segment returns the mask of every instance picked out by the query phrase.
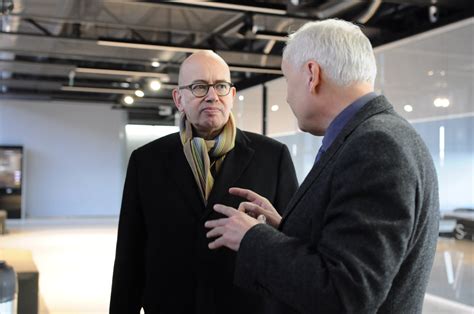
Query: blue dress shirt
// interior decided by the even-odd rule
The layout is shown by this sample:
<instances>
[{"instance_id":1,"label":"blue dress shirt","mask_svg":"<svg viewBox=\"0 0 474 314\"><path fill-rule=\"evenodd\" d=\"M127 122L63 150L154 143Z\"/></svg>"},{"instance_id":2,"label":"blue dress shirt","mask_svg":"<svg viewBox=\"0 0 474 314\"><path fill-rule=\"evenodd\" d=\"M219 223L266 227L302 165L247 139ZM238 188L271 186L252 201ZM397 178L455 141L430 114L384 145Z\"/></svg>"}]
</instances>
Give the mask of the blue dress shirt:
<instances>
[{"instance_id":1,"label":"blue dress shirt","mask_svg":"<svg viewBox=\"0 0 474 314\"><path fill-rule=\"evenodd\" d=\"M315 159L315 163L319 160L322 154L330 147L334 140L350 119L366 104L373 99L378 96L375 92L371 92L359 98L347 107L341 112L335 118L331 123L326 131L322 141L322 144L317 154Z\"/></svg>"}]
</instances>

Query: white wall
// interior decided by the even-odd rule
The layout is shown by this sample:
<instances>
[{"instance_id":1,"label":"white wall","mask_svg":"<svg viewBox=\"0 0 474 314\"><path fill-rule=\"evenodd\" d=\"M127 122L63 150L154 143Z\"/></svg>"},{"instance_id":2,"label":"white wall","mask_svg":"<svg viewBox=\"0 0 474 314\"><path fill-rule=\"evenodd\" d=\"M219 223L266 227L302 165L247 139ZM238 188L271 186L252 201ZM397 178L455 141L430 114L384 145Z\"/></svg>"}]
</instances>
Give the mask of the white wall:
<instances>
[{"instance_id":1,"label":"white wall","mask_svg":"<svg viewBox=\"0 0 474 314\"><path fill-rule=\"evenodd\" d=\"M146 125L138 125L128 124L125 129L126 141L126 158L127 164L132 151L142 146L159 138L179 131L179 127L177 126Z\"/></svg>"},{"instance_id":2,"label":"white wall","mask_svg":"<svg viewBox=\"0 0 474 314\"><path fill-rule=\"evenodd\" d=\"M109 105L99 104L64 103L41 101L0 100L0 144L23 145L25 150L24 187L25 201L23 208L28 218L51 217L118 216L123 184L125 160L124 129L126 119L125 112L111 109Z\"/></svg>"}]
</instances>

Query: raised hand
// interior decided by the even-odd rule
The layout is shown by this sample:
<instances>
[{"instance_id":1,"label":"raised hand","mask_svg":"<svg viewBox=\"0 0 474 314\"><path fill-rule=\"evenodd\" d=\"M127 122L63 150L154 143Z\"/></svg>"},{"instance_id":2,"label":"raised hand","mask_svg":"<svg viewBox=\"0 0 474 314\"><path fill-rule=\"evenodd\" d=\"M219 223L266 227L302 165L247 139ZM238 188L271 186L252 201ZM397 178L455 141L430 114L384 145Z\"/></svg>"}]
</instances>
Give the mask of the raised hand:
<instances>
[{"instance_id":1,"label":"raised hand","mask_svg":"<svg viewBox=\"0 0 474 314\"><path fill-rule=\"evenodd\" d=\"M252 217L257 218L261 221L266 221L266 223L276 228L278 227L281 221L281 216L273 206L267 199L252 191L251 190L233 187L228 190L230 194L244 198L249 201L240 203L238 210L246 213ZM262 219L261 215L262 215L266 218Z\"/></svg>"},{"instance_id":2,"label":"raised hand","mask_svg":"<svg viewBox=\"0 0 474 314\"><path fill-rule=\"evenodd\" d=\"M207 238L217 238L208 244L209 249L216 249L224 246L236 251L238 251L241 241L245 234L250 228L259 223L257 220L234 208L224 205L216 204L214 206L214 210L228 217L224 218L207 221L205 223L205 227L212 229L206 234Z\"/></svg>"}]
</instances>

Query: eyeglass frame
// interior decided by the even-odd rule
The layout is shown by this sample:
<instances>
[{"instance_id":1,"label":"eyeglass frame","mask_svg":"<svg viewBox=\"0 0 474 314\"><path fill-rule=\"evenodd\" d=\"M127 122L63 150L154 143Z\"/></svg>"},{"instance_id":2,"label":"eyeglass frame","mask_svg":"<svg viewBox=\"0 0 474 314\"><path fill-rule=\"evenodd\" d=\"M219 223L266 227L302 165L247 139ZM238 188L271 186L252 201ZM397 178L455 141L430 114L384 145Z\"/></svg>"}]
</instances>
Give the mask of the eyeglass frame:
<instances>
[{"instance_id":1,"label":"eyeglass frame","mask_svg":"<svg viewBox=\"0 0 474 314\"><path fill-rule=\"evenodd\" d=\"M208 93L209 92L209 88L212 87L215 89L215 85L226 83L224 84L229 84L229 89L226 95L219 95L216 90L216 94L220 97L224 97L228 95L234 86L234 84L230 82L224 81L218 81L217 83L211 84L203 82L196 82L188 85L182 86L178 86L179 91L180 90L185 89L190 90L190 91L194 97L201 98L205 97ZM196 96L191 87L194 85L206 85L207 88L206 93L201 96Z\"/></svg>"}]
</instances>

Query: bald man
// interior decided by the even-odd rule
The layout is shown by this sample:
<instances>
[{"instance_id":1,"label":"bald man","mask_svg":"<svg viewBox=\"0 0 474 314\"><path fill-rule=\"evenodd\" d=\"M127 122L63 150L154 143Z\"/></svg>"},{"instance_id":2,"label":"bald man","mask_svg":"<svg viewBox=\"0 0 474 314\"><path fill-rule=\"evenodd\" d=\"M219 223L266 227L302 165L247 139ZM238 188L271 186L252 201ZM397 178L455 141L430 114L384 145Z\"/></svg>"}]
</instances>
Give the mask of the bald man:
<instances>
[{"instance_id":1,"label":"bald man","mask_svg":"<svg viewBox=\"0 0 474 314\"><path fill-rule=\"evenodd\" d=\"M237 129L231 111L236 92L231 80L229 67L221 57L209 50L193 54L182 63L179 75L179 87L173 91L174 102L180 113L180 132L156 140L134 151L130 158L124 189L119 225L110 308L110 313L139 313L142 306L146 313L202 314L225 313L261 313L263 305L262 298L233 285L235 252L226 248L211 251L208 247L209 241L206 237L205 221L224 217L212 209L215 203L225 203L237 208L243 199L229 194L229 187L237 186L256 191L271 202L280 211L284 209L298 186L295 173L287 147L269 138Z\"/></svg>"}]
</instances>

